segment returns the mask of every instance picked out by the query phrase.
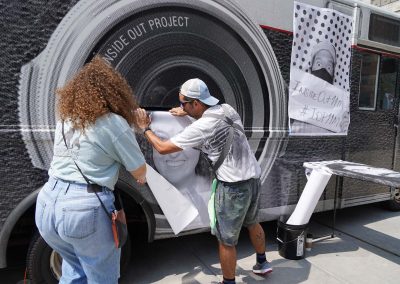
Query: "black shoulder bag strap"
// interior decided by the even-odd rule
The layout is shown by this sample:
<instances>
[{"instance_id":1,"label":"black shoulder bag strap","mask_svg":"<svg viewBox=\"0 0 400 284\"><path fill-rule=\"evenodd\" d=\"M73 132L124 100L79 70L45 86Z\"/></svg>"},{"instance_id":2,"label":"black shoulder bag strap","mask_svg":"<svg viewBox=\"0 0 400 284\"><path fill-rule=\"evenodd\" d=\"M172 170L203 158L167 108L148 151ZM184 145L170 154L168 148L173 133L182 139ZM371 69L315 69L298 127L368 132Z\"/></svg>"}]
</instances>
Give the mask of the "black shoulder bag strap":
<instances>
[{"instance_id":1,"label":"black shoulder bag strap","mask_svg":"<svg viewBox=\"0 0 400 284\"><path fill-rule=\"evenodd\" d=\"M92 182L90 179L85 176L80 168L77 164L75 160L73 159L71 155L70 156L77 168L88 185L88 189L92 189L92 190L96 195L100 202L103 209L107 215L111 218L111 216L110 212L108 212L104 204L100 198L97 193L101 187L97 184ZM68 152L69 152L69 149L66 140L64 132L64 121L62 121L62 134L65 145ZM123 209L123 205L122 200L119 193L117 191L116 193L118 200L119 204Z\"/></svg>"},{"instance_id":2,"label":"black shoulder bag strap","mask_svg":"<svg viewBox=\"0 0 400 284\"><path fill-rule=\"evenodd\" d=\"M234 133L235 129L239 130L240 131L244 134L245 134L244 129L238 123L234 123L233 120L228 117L228 113L227 106L223 104L221 106L224 112L224 115L214 114L213 113L205 114L204 113L202 117L211 117L223 120L224 122L228 124L229 129L227 130L229 131L222 151L217 161L213 164L212 165L213 170L215 174L220 166L221 166L229 152L233 141Z\"/></svg>"}]
</instances>

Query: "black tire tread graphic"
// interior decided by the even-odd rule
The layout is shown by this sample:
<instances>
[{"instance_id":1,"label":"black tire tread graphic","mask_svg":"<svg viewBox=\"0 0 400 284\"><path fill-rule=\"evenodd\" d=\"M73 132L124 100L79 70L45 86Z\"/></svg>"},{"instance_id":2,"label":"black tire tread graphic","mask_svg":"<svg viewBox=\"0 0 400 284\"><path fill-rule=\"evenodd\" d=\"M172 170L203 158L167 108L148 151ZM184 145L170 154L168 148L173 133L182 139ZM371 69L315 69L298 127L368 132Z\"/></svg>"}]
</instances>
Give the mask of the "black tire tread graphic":
<instances>
[{"instance_id":1,"label":"black tire tread graphic","mask_svg":"<svg viewBox=\"0 0 400 284\"><path fill-rule=\"evenodd\" d=\"M385 206L388 210L398 212L396 211L400 211L400 201L395 199L391 199L393 200L389 200L385 202Z\"/></svg>"},{"instance_id":2,"label":"black tire tread graphic","mask_svg":"<svg viewBox=\"0 0 400 284\"><path fill-rule=\"evenodd\" d=\"M30 281L31 284L57 284L58 281L52 272L50 266L50 256L53 250L44 240L37 231L33 235L28 249L26 265L27 265L27 277ZM129 235L125 244L122 248L121 255L120 270L121 276L127 271L129 264L131 256L132 247Z\"/></svg>"},{"instance_id":3,"label":"black tire tread graphic","mask_svg":"<svg viewBox=\"0 0 400 284\"><path fill-rule=\"evenodd\" d=\"M242 7L233 1L219 0L200 0L196 1L176 0L123 0L119 1L97 0L81 0L74 6L60 24L50 39L46 48L39 56L22 68L19 89L19 109L21 129L27 130L21 132L33 164L37 168L47 169L52 157L55 99L54 92L57 86L61 86L96 52L112 57L112 63L132 84L139 99L148 91L157 87L155 77L161 81L159 85L166 88L170 95L178 88L176 78L174 84L164 85L175 74L183 81L183 74L205 78L211 90L221 94L224 101L234 106L242 116L252 148L256 153L262 168L262 180L265 179L282 145L282 140L286 135L287 121L286 98L283 79L273 50L261 28L249 18ZM151 26L150 21L159 19L161 24Z\"/></svg>"},{"instance_id":4,"label":"black tire tread graphic","mask_svg":"<svg viewBox=\"0 0 400 284\"><path fill-rule=\"evenodd\" d=\"M132 252L132 246L131 239L129 233L126 241L124 245L121 249L120 271L121 277L124 275L128 268L130 263Z\"/></svg>"},{"instance_id":5,"label":"black tire tread graphic","mask_svg":"<svg viewBox=\"0 0 400 284\"><path fill-rule=\"evenodd\" d=\"M50 266L50 257L52 250L43 239L38 232L35 232L31 240L27 255L27 276L30 280L32 284L55 284L59 282L57 280L51 271Z\"/></svg>"}]
</instances>

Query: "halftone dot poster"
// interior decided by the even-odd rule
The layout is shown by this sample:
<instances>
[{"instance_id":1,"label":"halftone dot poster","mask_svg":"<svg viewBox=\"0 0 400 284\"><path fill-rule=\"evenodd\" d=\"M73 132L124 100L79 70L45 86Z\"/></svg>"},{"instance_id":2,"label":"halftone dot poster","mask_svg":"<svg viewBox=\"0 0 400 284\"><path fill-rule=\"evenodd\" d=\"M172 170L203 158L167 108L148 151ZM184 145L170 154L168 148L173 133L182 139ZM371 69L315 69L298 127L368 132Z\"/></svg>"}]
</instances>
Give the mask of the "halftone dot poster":
<instances>
[{"instance_id":1,"label":"halftone dot poster","mask_svg":"<svg viewBox=\"0 0 400 284\"><path fill-rule=\"evenodd\" d=\"M293 24L293 40L290 75L289 102L290 135L346 135L350 120L349 109L350 88L349 83L351 48L351 39L353 27L353 21L352 17L328 8L321 8L294 1Z\"/></svg>"}]
</instances>

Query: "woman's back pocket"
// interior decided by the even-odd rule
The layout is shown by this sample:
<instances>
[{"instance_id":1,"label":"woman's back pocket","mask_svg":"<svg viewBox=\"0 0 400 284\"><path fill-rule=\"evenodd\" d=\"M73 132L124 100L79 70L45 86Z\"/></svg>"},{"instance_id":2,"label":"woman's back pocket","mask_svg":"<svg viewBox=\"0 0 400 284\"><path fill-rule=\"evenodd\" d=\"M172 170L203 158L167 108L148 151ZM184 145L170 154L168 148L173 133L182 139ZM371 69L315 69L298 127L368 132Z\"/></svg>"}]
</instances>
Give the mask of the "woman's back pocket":
<instances>
[{"instance_id":1,"label":"woman's back pocket","mask_svg":"<svg viewBox=\"0 0 400 284\"><path fill-rule=\"evenodd\" d=\"M98 211L99 207L72 208L63 208L63 231L65 236L71 238L80 239L85 238L95 233L96 229L96 223Z\"/></svg>"}]
</instances>

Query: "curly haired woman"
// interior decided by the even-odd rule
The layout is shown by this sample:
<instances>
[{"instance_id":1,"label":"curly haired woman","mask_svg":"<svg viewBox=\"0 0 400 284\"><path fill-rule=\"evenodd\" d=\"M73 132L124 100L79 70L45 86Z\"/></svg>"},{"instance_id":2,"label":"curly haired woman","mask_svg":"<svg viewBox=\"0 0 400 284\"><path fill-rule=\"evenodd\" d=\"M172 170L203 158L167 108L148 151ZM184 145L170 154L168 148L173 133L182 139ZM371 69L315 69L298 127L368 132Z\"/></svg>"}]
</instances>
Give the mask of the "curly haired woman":
<instances>
[{"instance_id":1,"label":"curly haired woman","mask_svg":"<svg viewBox=\"0 0 400 284\"><path fill-rule=\"evenodd\" d=\"M119 169L122 164L140 184L144 184L146 171L145 161L131 127L137 127L135 111L138 107L128 83L104 60L97 56L87 64L62 88L57 91L59 120L56 126L53 158L49 171L49 179L38 195L35 217L40 234L49 245L62 256L62 276L59 283L117 283L119 276L120 249L116 249L112 235L110 218L104 211L94 192L90 189L75 163L89 180L102 187L98 195L109 212L115 209L113 190L118 178ZM64 142L62 131L66 137Z\"/></svg>"}]
</instances>

